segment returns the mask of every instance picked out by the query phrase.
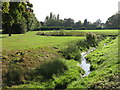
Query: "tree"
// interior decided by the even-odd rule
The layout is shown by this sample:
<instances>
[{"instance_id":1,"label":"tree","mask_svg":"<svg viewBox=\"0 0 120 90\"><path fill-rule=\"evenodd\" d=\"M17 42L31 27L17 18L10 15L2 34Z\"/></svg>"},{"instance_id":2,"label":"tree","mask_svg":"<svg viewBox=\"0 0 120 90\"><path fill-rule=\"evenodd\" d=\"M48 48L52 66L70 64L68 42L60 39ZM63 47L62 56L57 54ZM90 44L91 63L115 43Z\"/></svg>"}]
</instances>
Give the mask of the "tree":
<instances>
[{"instance_id":1,"label":"tree","mask_svg":"<svg viewBox=\"0 0 120 90\"><path fill-rule=\"evenodd\" d=\"M46 16L45 21L46 23L49 19L49 16Z\"/></svg>"},{"instance_id":2,"label":"tree","mask_svg":"<svg viewBox=\"0 0 120 90\"><path fill-rule=\"evenodd\" d=\"M116 14L115 14L108 18L108 20L106 22L106 28L120 28L120 14L118 13Z\"/></svg>"},{"instance_id":3,"label":"tree","mask_svg":"<svg viewBox=\"0 0 120 90\"><path fill-rule=\"evenodd\" d=\"M10 12L10 8L8 7L10 7L10 3L8 2L3 2L2 7L2 11L3 17L2 15L3 19L3 29L4 27L7 31L8 29L8 33L10 37L11 35L11 26L13 25L14 21L14 20Z\"/></svg>"},{"instance_id":4,"label":"tree","mask_svg":"<svg viewBox=\"0 0 120 90\"><path fill-rule=\"evenodd\" d=\"M73 25L73 29L80 29L82 24L82 23L83 22L79 21L77 22Z\"/></svg>"},{"instance_id":5,"label":"tree","mask_svg":"<svg viewBox=\"0 0 120 90\"><path fill-rule=\"evenodd\" d=\"M43 25L50 26L62 26L62 22L63 23L60 19L59 21L59 15L58 13L57 18L55 14L51 14L53 13L51 11L50 16L46 16L45 20L45 24Z\"/></svg>"},{"instance_id":6,"label":"tree","mask_svg":"<svg viewBox=\"0 0 120 90\"><path fill-rule=\"evenodd\" d=\"M52 19L53 15L51 11L50 15L50 19Z\"/></svg>"},{"instance_id":7,"label":"tree","mask_svg":"<svg viewBox=\"0 0 120 90\"><path fill-rule=\"evenodd\" d=\"M59 13L57 16L57 20L59 20Z\"/></svg>"},{"instance_id":8,"label":"tree","mask_svg":"<svg viewBox=\"0 0 120 90\"><path fill-rule=\"evenodd\" d=\"M72 27L74 24L74 20L70 18L66 19L64 19L64 23L63 23L65 27Z\"/></svg>"},{"instance_id":9,"label":"tree","mask_svg":"<svg viewBox=\"0 0 120 90\"><path fill-rule=\"evenodd\" d=\"M33 30L40 27L40 24L34 14L32 9L33 5L28 2L27 3L21 2L3 2L2 8L3 18L3 23L2 21L3 27L3 33L8 33L10 37L11 35L11 33L18 33L16 34L25 33L27 31Z\"/></svg>"},{"instance_id":10,"label":"tree","mask_svg":"<svg viewBox=\"0 0 120 90\"><path fill-rule=\"evenodd\" d=\"M85 19L83 24L83 28L84 26L86 30L88 26L88 22L87 19Z\"/></svg>"}]
</instances>

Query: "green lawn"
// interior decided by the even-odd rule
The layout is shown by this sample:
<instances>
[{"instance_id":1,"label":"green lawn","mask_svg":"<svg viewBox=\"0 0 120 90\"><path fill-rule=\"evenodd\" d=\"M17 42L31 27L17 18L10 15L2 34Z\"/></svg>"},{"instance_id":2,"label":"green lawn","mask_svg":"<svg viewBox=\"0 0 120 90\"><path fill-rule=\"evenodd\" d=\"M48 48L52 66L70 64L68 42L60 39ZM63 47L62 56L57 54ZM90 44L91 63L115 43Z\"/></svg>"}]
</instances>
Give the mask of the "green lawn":
<instances>
[{"instance_id":1,"label":"green lawn","mask_svg":"<svg viewBox=\"0 0 120 90\"><path fill-rule=\"evenodd\" d=\"M64 47L69 42L75 41L83 39L85 39L85 37L68 36L44 36L36 35L37 32L41 32L39 31L30 31L32 32L28 32L25 34L12 34L12 36L10 37L6 34L4 34L0 36L0 40L2 40L2 49L4 50L8 50L23 49L35 48L39 47L52 46L56 46L60 48ZM94 32L100 34L114 35L118 34L118 30L66 30L67 32L70 31L78 31L83 33ZM49 32L47 31L40 31L43 32Z\"/></svg>"},{"instance_id":2,"label":"green lawn","mask_svg":"<svg viewBox=\"0 0 120 90\"><path fill-rule=\"evenodd\" d=\"M61 48L62 47L68 43L69 42L78 40L86 38L84 37L59 37L47 36L43 36L37 35L35 34L39 31L32 31L34 32L29 32L25 34L13 34L10 38L7 34L3 34L1 39L2 39L2 49L5 50L21 49L25 49L34 48L48 46L57 46Z\"/></svg>"}]
</instances>

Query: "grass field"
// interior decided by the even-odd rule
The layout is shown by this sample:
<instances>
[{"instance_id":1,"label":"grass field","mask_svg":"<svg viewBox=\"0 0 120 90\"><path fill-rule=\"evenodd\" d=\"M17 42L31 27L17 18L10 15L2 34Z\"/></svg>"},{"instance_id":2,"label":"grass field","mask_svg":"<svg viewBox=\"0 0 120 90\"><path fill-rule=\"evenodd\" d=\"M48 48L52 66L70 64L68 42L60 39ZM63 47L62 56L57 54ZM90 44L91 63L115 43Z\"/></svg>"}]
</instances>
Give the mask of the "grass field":
<instances>
[{"instance_id":1,"label":"grass field","mask_svg":"<svg viewBox=\"0 0 120 90\"><path fill-rule=\"evenodd\" d=\"M80 69L76 64L77 62L73 60L67 60L63 61L65 65L68 69L62 74L58 76L54 74L53 78L45 82L40 82L39 78L35 79L39 81L35 82L31 82L26 84L16 85L10 88L13 88L48 88L62 88L63 90L64 86L66 89L73 88L90 88L92 90L99 88L104 88L109 90L109 89L113 88L113 90L119 88L120 85L119 80L119 75L120 71L118 69L119 64L118 57L118 37L115 39L110 38L112 37L107 37L107 38L100 42L96 50L95 50L86 56L91 64L92 70L91 68L91 73L87 76L83 78L79 76L83 73ZM47 63L46 67L45 65L43 65L45 68L44 72L48 71L46 70L50 71L50 68L52 67L51 71L55 70L54 69L52 66L54 66L53 63L50 67ZM106 43L106 46L104 46L104 43ZM55 67L55 68L57 67L56 62ZM46 74L49 75L51 74Z\"/></svg>"},{"instance_id":2,"label":"grass field","mask_svg":"<svg viewBox=\"0 0 120 90\"><path fill-rule=\"evenodd\" d=\"M38 31L30 31L32 32L28 32L25 34L12 34L12 36L10 37L6 34L4 34L0 36L0 41L2 38L2 49L5 50L10 50L21 49L25 49L34 48L48 46L56 46L61 48L62 47L63 47L69 42L80 40L86 38L84 37L79 37L71 36L73 37L69 36L60 37L56 36L58 37L44 36L36 35L37 32L40 32ZM92 32L100 34L114 35L118 34L118 30L75 30L74 31L78 31L84 33ZM73 30L66 30L66 32L71 31L73 31ZM47 31L40 31L42 32L49 32Z\"/></svg>"},{"instance_id":3,"label":"grass field","mask_svg":"<svg viewBox=\"0 0 120 90\"><path fill-rule=\"evenodd\" d=\"M34 48L48 46L57 46L61 48L62 47L68 43L66 42L74 41L86 38L84 37L58 37L42 36L36 35L37 32L35 31L33 32L29 32L25 34L21 34L17 35L19 34L14 34L10 37L7 35L6 34L2 35L2 49L4 50L8 49L6 50L21 49L25 49Z\"/></svg>"},{"instance_id":4,"label":"grass field","mask_svg":"<svg viewBox=\"0 0 120 90\"><path fill-rule=\"evenodd\" d=\"M114 30L110 29L112 30L65 30L65 32L71 32L69 31L79 32L85 34L89 32L91 32L99 34L103 34L110 35L114 35L118 34L118 30ZM39 31L42 32L47 32L45 33L50 32L54 32L54 30L52 31Z\"/></svg>"},{"instance_id":5,"label":"grass field","mask_svg":"<svg viewBox=\"0 0 120 90\"><path fill-rule=\"evenodd\" d=\"M85 88L89 87L94 89L94 87L99 88L100 86L100 88L104 87L111 88L111 86L116 87L118 87L119 83L118 82L118 71L117 69L119 62L117 61L118 57L118 36L117 39L113 39L113 37L108 37L100 42L96 50L90 53L87 57L88 60L91 64L91 70L92 70L89 76L83 78L79 76L85 73L83 71L79 66L75 65L80 61L76 61L71 59L70 60L64 59L64 57L61 52L62 48L67 49L63 47L68 47L70 43L74 44L76 41L85 39L85 36L46 36L36 35L38 31L32 31L30 32L25 33L27 34L14 34L10 37L6 34L4 34L0 36L0 40L2 40L2 47L3 51L2 54L2 58L3 64L2 62L3 81L6 85L10 85L14 86L11 88L23 88L27 87L36 88L57 88L61 87L72 88ZM94 32L98 34L114 35L118 35L118 30L108 30L104 31L100 30L76 30L74 31L86 33L90 32ZM54 72L57 74L52 74L53 71L59 71L57 70L57 66L61 66L61 64L64 68L60 69L63 70L64 72L65 73L61 73L61 71L57 72ZM73 53L74 49L70 55L72 55L72 58L77 53ZM85 43L79 43L83 46L80 47L84 47ZM72 30L67 30L64 32L68 32ZM40 32L49 32L47 31L39 31ZM51 75L49 79L45 79L49 77L50 76L47 75ZM6 73L9 71L11 73ZM16 84L19 82L21 84ZM106 43L106 46L103 45ZM71 48L70 51L72 50ZM7 77L5 76L8 75Z\"/></svg>"}]
</instances>

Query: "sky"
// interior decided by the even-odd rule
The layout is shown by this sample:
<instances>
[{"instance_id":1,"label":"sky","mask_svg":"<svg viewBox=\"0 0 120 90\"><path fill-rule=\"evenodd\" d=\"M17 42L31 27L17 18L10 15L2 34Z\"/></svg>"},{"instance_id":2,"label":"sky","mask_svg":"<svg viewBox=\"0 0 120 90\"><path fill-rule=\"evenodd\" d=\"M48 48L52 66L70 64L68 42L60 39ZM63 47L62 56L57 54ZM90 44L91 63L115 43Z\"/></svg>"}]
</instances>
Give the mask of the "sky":
<instances>
[{"instance_id":1,"label":"sky","mask_svg":"<svg viewBox=\"0 0 120 90\"><path fill-rule=\"evenodd\" d=\"M39 21L44 21L46 16L50 16L49 15L51 11L52 13L57 15L58 14L60 15L60 19L69 18L71 18L75 20L76 23L79 19L80 20L83 22L85 18L86 19L91 22L94 22L99 19L104 23L105 23L108 18L114 14L116 14L118 11L118 3L120 0L28 0L33 4L33 8L35 15Z\"/></svg>"}]
</instances>

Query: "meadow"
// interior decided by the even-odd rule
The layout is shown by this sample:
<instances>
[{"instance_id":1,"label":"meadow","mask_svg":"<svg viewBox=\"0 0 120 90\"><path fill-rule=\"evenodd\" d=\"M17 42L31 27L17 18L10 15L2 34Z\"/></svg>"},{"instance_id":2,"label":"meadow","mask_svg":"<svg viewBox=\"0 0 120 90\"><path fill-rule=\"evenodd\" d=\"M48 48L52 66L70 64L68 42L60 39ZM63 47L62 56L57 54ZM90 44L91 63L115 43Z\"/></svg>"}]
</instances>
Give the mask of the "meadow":
<instances>
[{"instance_id":1,"label":"meadow","mask_svg":"<svg viewBox=\"0 0 120 90\"><path fill-rule=\"evenodd\" d=\"M83 36L79 37L81 36L77 37L79 36L56 36L58 37L51 36L53 37L49 36L45 36L35 35L39 32L46 32L44 33L53 32L55 31L30 31L32 32L28 32L25 34L12 34L12 37L10 37L6 34L1 35L0 40L2 39L2 49L5 50L9 50L22 49L26 49L35 48L47 46L56 46L60 48L62 48L68 44L68 42L71 42L81 40L86 38ZM89 32L91 32L99 34L113 35L117 35L118 34L118 30L67 30L64 32L79 32L84 34L84 35Z\"/></svg>"},{"instance_id":2,"label":"meadow","mask_svg":"<svg viewBox=\"0 0 120 90\"><path fill-rule=\"evenodd\" d=\"M117 87L119 86L118 79L118 66L119 62L117 61L118 57L118 37L116 38L118 34L118 30L65 30L65 32L79 32L85 35L80 36L47 36L37 35L38 32L42 32L46 33L53 32L55 31L34 31L28 32L25 34L14 34L10 37L6 34L1 35L2 45L2 56L3 66L2 64L3 72L3 83L5 86L5 88L53 88L57 89L74 88L88 88L88 87L92 89L97 88L106 88L110 89L112 87ZM76 55L80 55L81 50L80 49L81 47L84 51L88 49L86 44L86 40L84 43L84 41L86 38L86 34L88 33L90 32L101 35L101 34L106 35L108 36L103 39L100 39L100 42L99 42L96 50L87 55L86 59L90 62L91 66L91 73L87 76L83 78L82 75L84 75L84 70L80 67L75 64L80 63L80 60L76 60L75 54ZM74 43L80 42L77 44ZM106 46L103 45L106 43ZM73 46L69 45L74 44ZM115 37L112 36L115 35ZM74 46L77 45L79 46Z\"/></svg>"},{"instance_id":3,"label":"meadow","mask_svg":"<svg viewBox=\"0 0 120 90\"><path fill-rule=\"evenodd\" d=\"M38 33L35 31L31 31L33 32L27 32L26 34L22 34L18 35L19 34L13 34L12 37L9 37L9 36L5 34L6 35L3 35L1 39L2 39L2 49L5 50L9 50L22 49L26 49L35 48L48 46L48 47L52 46L56 46L61 48L61 47L65 46L68 42L70 42L78 40L85 39L85 37L57 37L43 36L35 35Z\"/></svg>"}]
</instances>

